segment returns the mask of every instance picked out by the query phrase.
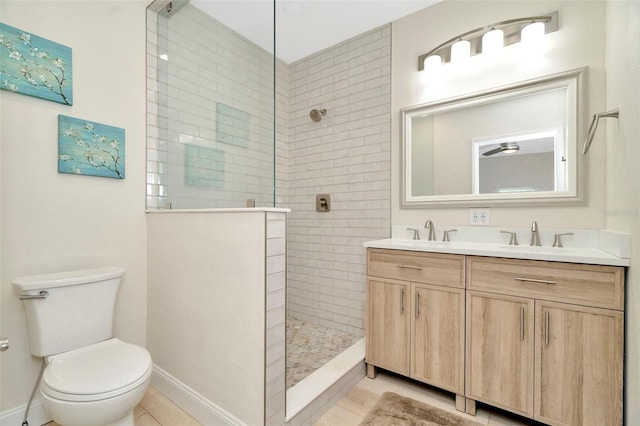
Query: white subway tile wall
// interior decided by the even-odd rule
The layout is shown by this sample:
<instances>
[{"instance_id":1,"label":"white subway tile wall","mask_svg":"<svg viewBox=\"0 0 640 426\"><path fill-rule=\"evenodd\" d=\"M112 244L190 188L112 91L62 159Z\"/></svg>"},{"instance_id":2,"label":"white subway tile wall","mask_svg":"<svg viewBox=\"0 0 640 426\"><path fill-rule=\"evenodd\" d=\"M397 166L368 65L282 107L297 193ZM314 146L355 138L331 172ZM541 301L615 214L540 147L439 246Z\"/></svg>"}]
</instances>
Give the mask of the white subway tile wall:
<instances>
[{"instance_id":1,"label":"white subway tile wall","mask_svg":"<svg viewBox=\"0 0 640 426\"><path fill-rule=\"evenodd\" d=\"M362 245L363 241L388 237L390 232L390 64L391 26L387 25L356 37L289 65L288 70L288 114L277 113L288 119L288 133L282 133L286 152L277 152L286 170L281 177L284 181L284 206L292 209L288 217L287 300L288 313L300 319L362 336L365 331L365 251ZM315 196L320 193L330 193L332 203L330 213L320 213L315 211ZM309 118L311 109L327 109L326 115L317 123Z\"/></svg>"},{"instance_id":2,"label":"white subway tile wall","mask_svg":"<svg viewBox=\"0 0 640 426\"><path fill-rule=\"evenodd\" d=\"M156 37L148 37L150 75L149 79L148 107L149 121L147 160L147 208L158 208L193 208L244 207L248 198L256 199L256 206L273 206L274 188L274 101L274 61L272 55L193 6L187 5L169 19L148 11L150 23L156 25Z\"/></svg>"},{"instance_id":3,"label":"white subway tile wall","mask_svg":"<svg viewBox=\"0 0 640 426\"><path fill-rule=\"evenodd\" d=\"M266 383L265 392L265 425L280 425L284 422L285 414L285 385L286 357L285 353L286 335L286 314L285 307L286 275L285 267L287 214L283 212L267 212L266 217L266 254L267 258L266 271L266 370L265 379Z\"/></svg>"}]
</instances>

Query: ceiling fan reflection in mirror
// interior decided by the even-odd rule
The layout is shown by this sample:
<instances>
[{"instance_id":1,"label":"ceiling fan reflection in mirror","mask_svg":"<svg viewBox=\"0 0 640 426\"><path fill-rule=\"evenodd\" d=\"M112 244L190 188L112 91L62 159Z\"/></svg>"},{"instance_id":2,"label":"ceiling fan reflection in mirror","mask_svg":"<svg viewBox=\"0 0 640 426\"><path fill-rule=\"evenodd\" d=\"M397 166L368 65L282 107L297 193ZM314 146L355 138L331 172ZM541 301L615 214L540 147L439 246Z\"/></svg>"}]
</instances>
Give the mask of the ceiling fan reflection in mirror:
<instances>
[{"instance_id":1,"label":"ceiling fan reflection in mirror","mask_svg":"<svg viewBox=\"0 0 640 426\"><path fill-rule=\"evenodd\" d=\"M490 150L481 154L484 156L491 156L495 154L502 153L514 153L520 150L520 147L517 142L504 142L500 143L498 147Z\"/></svg>"}]
</instances>

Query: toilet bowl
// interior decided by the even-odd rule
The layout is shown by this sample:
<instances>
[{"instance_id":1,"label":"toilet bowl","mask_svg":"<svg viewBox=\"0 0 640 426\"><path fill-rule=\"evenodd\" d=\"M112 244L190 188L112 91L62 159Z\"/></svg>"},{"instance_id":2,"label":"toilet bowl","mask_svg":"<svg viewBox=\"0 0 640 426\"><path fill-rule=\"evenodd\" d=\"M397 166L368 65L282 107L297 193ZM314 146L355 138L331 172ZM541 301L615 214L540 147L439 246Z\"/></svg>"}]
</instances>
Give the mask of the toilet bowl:
<instances>
[{"instance_id":1,"label":"toilet bowl","mask_svg":"<svg viewBox=\"0 0 640 426\"><path fill-rule=\"evenodd\" d=\"M98 268L17 278L11 282L20 293L20 298L24 303L29 333L30 350L32 355L43 357L47 362L40 385L43 404L55 422L65 426L134 426L133 410L143 397L148 386L152 370L151 356L145 348L125 342L113 337L113 316L118 287L124 274L124 269L117 267Z\"/></svg>"},{"instance_id":2,"label":"toilet bowl","mask_svg":"<svg viewBox=\"0 0 640 426\"><path fill-rule=\"evenodd\" d=\"M113 338L109 340L68 352L48 357L48 364L44 372L41 385L41 393L44 404L52 417L59 423L66 426L85 426L122 425L133 424L133 409L140 401L144 395L148 385L152 369L151 357L146 349Z\"/></svg>"}]
</instances>

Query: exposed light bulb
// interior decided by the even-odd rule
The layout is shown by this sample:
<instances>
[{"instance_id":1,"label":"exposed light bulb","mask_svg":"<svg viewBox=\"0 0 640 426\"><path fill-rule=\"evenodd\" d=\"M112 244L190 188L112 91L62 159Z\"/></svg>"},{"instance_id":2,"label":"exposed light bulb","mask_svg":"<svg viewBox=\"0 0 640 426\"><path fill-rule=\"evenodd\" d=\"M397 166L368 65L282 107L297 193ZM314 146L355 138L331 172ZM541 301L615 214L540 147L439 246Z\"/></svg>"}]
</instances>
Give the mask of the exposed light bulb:
<instances>
[{"instance_id":1,"label":"exposed light bulb","mask_svg":"<svg viewBox=\"0 0 640 426\"><path fill-rule=\"evenodd\" d=\"M482 36L482 54L492 54L497 52L501 50L504 46L504 31L497 29L493 29Z\"/></svg>"},{"instance_id":2,"label":"exposed light bulb","mask_svg":"<svg viewBox=\"0 0 640 426\"><path fill-rule=\"evenodd\" d=\"M524 45L531 46L535 46L539 45L544 37L545 33L545 24L542 22L534 22L524 27L521 31L521 41Z\"/></svg>"},{"instance_id":3,"label":"exposed light bulb","mask_svg":"<svg viewBox=\"0 0 640 426\"><path fill-rule=\"evenodd\" d=\"M454 63L463 61L470 57L471 45L469 41L465 40L459 40L451 46L451 62Z\"/></svg>"}]
</instances>

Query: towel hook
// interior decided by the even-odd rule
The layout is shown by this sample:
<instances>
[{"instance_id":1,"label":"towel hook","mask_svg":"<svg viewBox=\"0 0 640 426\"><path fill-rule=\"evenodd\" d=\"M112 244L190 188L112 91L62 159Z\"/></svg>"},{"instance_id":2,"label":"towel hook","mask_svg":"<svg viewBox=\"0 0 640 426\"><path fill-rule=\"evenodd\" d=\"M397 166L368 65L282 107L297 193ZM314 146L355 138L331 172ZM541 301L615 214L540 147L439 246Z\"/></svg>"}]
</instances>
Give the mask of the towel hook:
<instances>
[{"instance_id":1,"label":"towel hook","mask_svg":"<svg viewBox=\"0 0 640 426\"><path fill-rule=\"evenodd\" d=\"M583 154L586 154L592 142L595 135L600 118L619 118L619 109L617 108L606 112L594 114L591 124L588 131L588 134L583 146Z\"/></svg>"}]
</instances>

